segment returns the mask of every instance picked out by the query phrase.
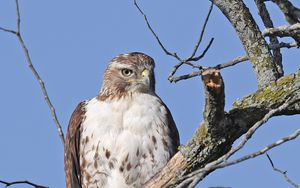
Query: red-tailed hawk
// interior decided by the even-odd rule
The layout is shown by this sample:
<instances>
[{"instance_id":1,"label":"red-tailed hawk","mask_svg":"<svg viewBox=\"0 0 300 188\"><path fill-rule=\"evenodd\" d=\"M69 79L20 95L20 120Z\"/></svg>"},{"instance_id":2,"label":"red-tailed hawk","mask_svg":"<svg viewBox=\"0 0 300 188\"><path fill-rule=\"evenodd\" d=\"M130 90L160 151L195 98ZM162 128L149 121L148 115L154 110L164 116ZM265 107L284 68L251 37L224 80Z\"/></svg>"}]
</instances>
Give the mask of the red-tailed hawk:
<instances>
[{"instance_id":1,"label":"red-tailed hawk","mask_svg":"<svg viewBox=\"0 0 300 188\"><path fill-rule=\"evenodd\" d=\"M167 107L155 93L154 60L150 57L142 53L136 52L117 56L109 64L104 74L103 84L99 95L92 99L80 103L73 113L69 124L65 147L65 166L66 182L67 188L95 188L99 187L110 188L140 187L160 170L176 152L179 145L179 138L177 129L171 114Z\"/></svg>"}]
</instances>

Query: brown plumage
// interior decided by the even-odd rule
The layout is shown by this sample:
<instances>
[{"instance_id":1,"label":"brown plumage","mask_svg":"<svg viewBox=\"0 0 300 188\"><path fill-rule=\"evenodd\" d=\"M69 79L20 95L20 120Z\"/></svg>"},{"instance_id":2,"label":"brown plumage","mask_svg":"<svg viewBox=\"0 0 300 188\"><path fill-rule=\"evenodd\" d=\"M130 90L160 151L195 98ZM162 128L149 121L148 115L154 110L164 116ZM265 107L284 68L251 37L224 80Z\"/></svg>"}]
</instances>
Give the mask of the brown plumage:
<instances>
[{"instance_id":1,"label":"brown plumage","mask_svg":"<svg viewBox=\"0 0 300 188\"><path fill-rule=\"evenodd\" d=\"M158 172L176 152L179 145L179 138L177 129L171 114L167 107L155 93L154 60L150 57L142 53L133 53L120 55L113 59L107 68L104 74L103 84L99 95L92 99L80 103L72 114L69 124L65 147L65 166L66 182L67 188L120 187L140 187Z\"/></svg>"}]
</instances>

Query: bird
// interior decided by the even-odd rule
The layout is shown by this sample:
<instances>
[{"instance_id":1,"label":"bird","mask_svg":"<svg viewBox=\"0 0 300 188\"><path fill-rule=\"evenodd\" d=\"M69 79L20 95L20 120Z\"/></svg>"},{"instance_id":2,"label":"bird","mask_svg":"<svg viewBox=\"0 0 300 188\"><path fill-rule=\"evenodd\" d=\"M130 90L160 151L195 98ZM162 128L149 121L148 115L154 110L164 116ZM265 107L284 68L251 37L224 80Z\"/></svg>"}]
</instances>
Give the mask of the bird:
<instances>
[{"instance_id":1,"label":"bird","mask_svg":"<svg viewBox=\"0 0 300 188\"><path fill-rule=\"evenodd\" d=\"M157 173L162 169L177 151L180 143L178 130L170 111L155 91L155 77L154 73L155 61L149 56L140 52L133 52L125 54L121 54L113 58L108 64L103 76L103 82L99 94L93 98L80 102L72 114L69 122L64 150L64 159L66 182L66 188L137 188L142 187Z\"/></svg>"}]
</instances>

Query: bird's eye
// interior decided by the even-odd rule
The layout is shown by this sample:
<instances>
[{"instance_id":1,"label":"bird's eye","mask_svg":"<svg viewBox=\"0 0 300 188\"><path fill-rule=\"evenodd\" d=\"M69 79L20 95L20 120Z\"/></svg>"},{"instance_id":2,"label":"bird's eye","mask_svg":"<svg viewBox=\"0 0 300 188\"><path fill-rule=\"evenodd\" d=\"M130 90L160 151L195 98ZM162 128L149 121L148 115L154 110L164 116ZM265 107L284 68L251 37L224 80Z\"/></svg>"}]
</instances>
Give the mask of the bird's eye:
<instances>
[{"instance_id":1,"label":"bird's eye","mask_svg":"<svg viewBox=\"0 0 300 188\"><path fill-rule=\"evenodd\" d=\"M132 75L133 71L129 69L126 68L121 70L123 76L128 77Z\"/></svg>"}]
</instances>

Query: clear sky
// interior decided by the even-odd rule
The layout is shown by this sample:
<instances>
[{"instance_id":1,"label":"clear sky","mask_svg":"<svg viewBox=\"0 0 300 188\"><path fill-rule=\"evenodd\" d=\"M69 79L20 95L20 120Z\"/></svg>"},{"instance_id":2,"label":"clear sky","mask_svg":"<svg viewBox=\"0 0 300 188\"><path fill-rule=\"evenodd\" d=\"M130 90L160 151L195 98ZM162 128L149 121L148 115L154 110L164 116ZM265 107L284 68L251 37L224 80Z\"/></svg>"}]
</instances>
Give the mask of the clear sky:
<instances>
[{"instance_id":1,"label":"clear sky","mask_svg":"<svg viewBox=\"0 0 300 188\"><path fill-rule=\"evenodd\" d=\"M23 37L29 49L34 64L44 81L65 133L71 113L78 103L82 100L94 97L98 92L101 85L103 72L108 62L115 56L121 53L140 51L150 55L155 59L156 63L157 92L169 107L177 124L180 133L182 145L186 143L202 120L202 114L204 103L203 87L199 77L173 84L168 83L167 77L173 67L177 62L173 59L165 55L147 28L143 19L134 6L132 0L88 1L66 1L54 0L48 1L26 0L20 0L21 24ZM9 33L0 32L0 100L1 104L0 113L1 120L0 129L0 180L10 181L17 180L28 180L55 188L64 187L63 152L63 147L60 141L49 110L44 100L38 84L26 64L24 55L15 37ZM147 14L152 25L166 47L184 57L188 56L193 49L209 6L209 1L174 1L170 0L160 1L141 1L140 5ZM250 188L255 187L289 187L282 176L273 171L265 155L234 166L216 171L209 175L198 187L224 186ZM204 39L199 50L204 49L211 37L215 37L215 41L206 56L197 63L204 65L214 65L228 61L245 53L235 32L230 24L215 6ZM300 126L300 115L295 116L274 118L258 130L243 150L233 157L241 156L255 151L276 140L291 133ZM256 81L249 62L245 62L239 65L221 71L225 82L226 98L226 110L230 109L233 101L246 95L256 90ZM276 166L283 170L287 170L290 177L300 185L299 138L269 152ZM15 5L13 0L0 0L0 27L15 28ZM282 49L285 73L295 72L299 67L299 49L284 50ZM283 17L278 8L269 3L276 26L285 24ZM247 4L257 19L257 13L253 1L246 1ZM178 74L188 73L194 70L184 67ZM300 6L299 1L294 0L295 5ZM261 21L257 20L261 26Z\"/></svg>"}]
</instances>

